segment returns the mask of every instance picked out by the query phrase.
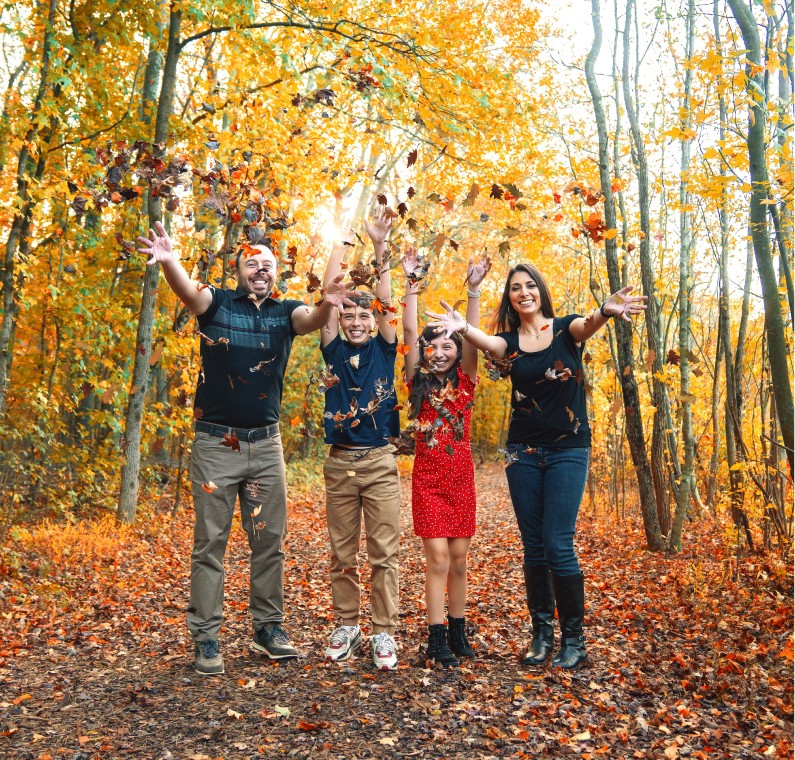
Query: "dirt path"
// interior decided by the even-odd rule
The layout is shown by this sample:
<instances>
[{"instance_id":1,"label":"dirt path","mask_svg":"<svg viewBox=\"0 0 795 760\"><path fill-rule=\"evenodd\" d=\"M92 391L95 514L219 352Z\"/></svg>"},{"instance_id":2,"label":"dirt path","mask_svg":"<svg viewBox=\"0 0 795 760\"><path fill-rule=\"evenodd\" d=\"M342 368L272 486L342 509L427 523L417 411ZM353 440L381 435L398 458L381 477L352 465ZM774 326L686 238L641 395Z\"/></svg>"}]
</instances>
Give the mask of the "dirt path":
<instances>
[{"instance_id":1,"label":"dirt path","mask_svg":"<svg viewBox=\"0 0 795 760\"><path fill-rule=\"evenodd\" d=\"M347 665L327 664L320 658L332 627L323 501L292 504L288 543L287 628L305 655L297 662L275 666L248 651L247 548L238 525L227 556L226 623L221 639L227 674L203 679L190 669L191 649L185 626L191 512L171 527L155 523L134 549L105 564L46 568L38 557L0 580L4 634L0 643L0 756L11 759L184 758L440 758L604 757L611 758L792 757L792 579L762 558L746 558L734 569L711 534L689 535L690 547L676 559L647 554L639 528L628 521L607 529L586 511L580 519L580 559L587 576L589 667L573 674L521 668L517 661L527 642L519 541L500 465L478 469L479 531L470 554L470 616L478 660L459 671L431 671L419 666L418 645L424 641L421 545L411 532L410 510L406 504L401 569L400 669L392 673L375 672L365 651Z\"/></svg>"}]
</instances>

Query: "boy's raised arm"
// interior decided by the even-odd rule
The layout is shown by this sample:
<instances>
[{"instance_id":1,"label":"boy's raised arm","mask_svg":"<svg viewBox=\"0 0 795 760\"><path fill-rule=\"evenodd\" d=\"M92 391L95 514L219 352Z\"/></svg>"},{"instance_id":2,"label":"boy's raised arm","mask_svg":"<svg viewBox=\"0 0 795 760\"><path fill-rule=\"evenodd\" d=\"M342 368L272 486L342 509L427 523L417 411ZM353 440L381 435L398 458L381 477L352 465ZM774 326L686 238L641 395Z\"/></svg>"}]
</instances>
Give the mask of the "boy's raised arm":
<instances>
[{"instance_id":1,"label":"boy's raised arm","mask_svg":"<svg viewBox=\"0 0 795 760\"><path fill-rule=\"evenodd\" d=\"M392 221L397 215L391 208L378 204L371 220L366 218L364 222L366 230L373 244L378 272L378 277L374 290L375 295L379 302L374 309L379 332L386 342L393 343L396 339L396 332L393 322L393 312L389 311L387 307L391 307L391 276L386 254L388 244L387 240L392 227Z\"/></svg>"}]
</instances>

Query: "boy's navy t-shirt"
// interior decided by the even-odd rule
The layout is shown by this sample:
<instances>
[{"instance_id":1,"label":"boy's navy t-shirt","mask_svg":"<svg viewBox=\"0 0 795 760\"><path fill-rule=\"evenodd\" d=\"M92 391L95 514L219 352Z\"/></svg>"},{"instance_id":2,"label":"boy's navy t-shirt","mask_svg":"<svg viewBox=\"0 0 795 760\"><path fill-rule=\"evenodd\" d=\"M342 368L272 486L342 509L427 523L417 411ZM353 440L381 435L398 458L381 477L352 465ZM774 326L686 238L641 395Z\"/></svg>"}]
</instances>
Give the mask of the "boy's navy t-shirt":
<instances>
[{"instance_id":1,"label":"boy's navy t-shirt","mask_svg":"<svg viewBox=\"0 0 795 760\"><path fill-rule=\"evenodd\" d=\"M320 348L328 370L338 377L340 382L326 390L324 423L326 435L325 442L332 445L371 448L387 445L388 438L400 436L399 414L396 408L396 395L394 385L394 375L397 352L397 341L389 343L378 333L363 345L354 347L338 335L327 345ZM351 410L351 403L355 398L357 411L353 416L345 417ZM366 412L369 406L373 413Z\"/></svg>"},{"instance_id":2,"label":"boy's navy t-shirt","mask_svg":"<svg viewBox=\"0 0 795 760\"><path fill-rule=\"evenodd\" d=\"M582 358L585 343L577 345L569 330L569 324L580 315L573 314L560 318L553 318L553 340L547 348L534 352L523 352L519 347L519 337L516 331L497 333L507 344L506 356L518 354L513 360L510 375L512 386L512 410L507 443L514 444L568 448L591 446L591 432L587 415ZM555 378L565 367L572 375L566 379Z\"/></svg>"}]
</instances>

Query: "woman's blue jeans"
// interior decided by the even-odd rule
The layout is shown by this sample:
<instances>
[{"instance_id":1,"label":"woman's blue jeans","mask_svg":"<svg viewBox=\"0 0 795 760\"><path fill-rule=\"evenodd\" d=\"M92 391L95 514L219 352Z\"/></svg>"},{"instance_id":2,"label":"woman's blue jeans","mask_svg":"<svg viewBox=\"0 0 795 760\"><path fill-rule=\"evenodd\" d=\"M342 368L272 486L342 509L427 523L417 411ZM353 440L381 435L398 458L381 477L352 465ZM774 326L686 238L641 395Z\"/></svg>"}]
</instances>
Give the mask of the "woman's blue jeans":
<instances>
[{"instance_id":1,"label":"woman's blue jeans","mask_svg":"<svg viewBox=\"0 0 795 760\"><path fill-rule=\"evenodd\" d=\"M531 566L547 566L553 575L562 576L577 574L580 569L573 542L577 517L587 479L590 448L527 447L523 445L510 444L507 448L510 462L506 470L509 490L522 540L524 553L524 564Z\"/></svg>"}]
</instances>

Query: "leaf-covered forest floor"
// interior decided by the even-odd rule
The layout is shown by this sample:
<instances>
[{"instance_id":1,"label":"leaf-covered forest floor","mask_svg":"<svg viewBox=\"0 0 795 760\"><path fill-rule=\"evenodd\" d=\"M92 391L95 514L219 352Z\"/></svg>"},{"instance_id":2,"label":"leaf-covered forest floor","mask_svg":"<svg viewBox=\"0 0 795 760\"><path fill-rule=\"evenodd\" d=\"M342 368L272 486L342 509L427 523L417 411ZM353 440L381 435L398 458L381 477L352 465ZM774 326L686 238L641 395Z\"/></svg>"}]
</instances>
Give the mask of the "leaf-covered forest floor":
<instances>
[{"instance_id":1,"label":"leaf-covered forest floor","mask_svg":"<svg viewBox=\"0 0 795 760\"><path fill-rule=\"evenodd\" d=\"M292 501L286 582L287 628L305 655L297 662L275 665L248 650L247 545L237 523L227 556L226 620L221 639L226 675L203 679L191 669L192 649L184 623L192 525L190 508L171 523L166 508L142 518L133 536L97 560L75 548L56 562L32 548L21 565L0 574L0 756L7 758L218 758L231 759L276 756L303 758L519 758L532 756L597 758L730 758L793 757L792 569L773 556L726 553L721 540L721 527L708 518L688 526L686 551L671 557L646 553L640 524L631 520L616 522L583 506L578 534L581 563L587 575L587 631L591 665L572 674L521 668L518 661L528 641L519 541L500 465L478 468L479 530L470 551L470 615L477 660L457 671L425 670L419 646L424 640L422 551L412 532L406 481L401 569L400 666L396 673L375 672L365 647L349 664L328 664L321 658L332 624L327 547L322 498Z\"/></svg>"}]
</instances>

